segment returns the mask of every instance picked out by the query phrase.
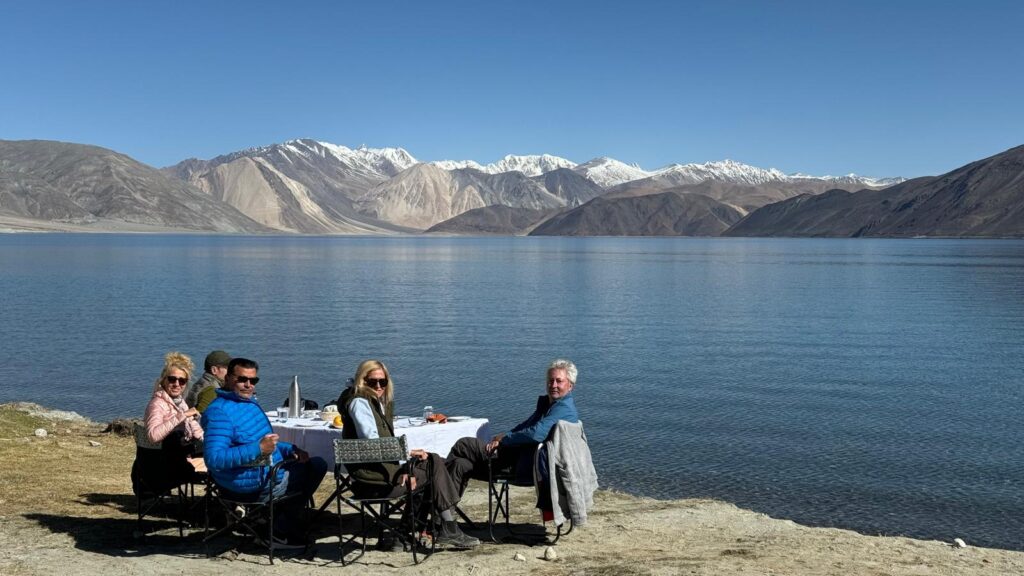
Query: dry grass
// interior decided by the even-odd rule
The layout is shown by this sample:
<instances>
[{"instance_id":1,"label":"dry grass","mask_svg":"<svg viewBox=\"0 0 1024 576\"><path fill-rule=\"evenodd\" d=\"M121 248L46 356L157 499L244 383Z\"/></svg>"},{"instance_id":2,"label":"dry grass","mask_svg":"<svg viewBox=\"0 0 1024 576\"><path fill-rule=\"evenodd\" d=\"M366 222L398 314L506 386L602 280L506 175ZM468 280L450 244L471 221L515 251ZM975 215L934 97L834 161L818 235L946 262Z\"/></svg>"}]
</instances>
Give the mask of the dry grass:
<instances>
[{"instance_id":1,"label":"dry grass","mask_svg":"<svg viewBox=\"0 0 1024 576\"><path fill-rule=\"evenodd\" d=\"M0 461L5 463L4 472L0 478L0 516L32 512L94 517L108 517L122 514L121 507L109 507L109 499L119 500L131 494L130 468L134 455L134 443L132 439L101 433L102 426L86 422L55 420L30 415L10 405L0 405ZM32 433L39 428L47 430L47 437L37 437ZM89 440L101 443L99 447L90 445Z\"/></svg>"}]
</instances>

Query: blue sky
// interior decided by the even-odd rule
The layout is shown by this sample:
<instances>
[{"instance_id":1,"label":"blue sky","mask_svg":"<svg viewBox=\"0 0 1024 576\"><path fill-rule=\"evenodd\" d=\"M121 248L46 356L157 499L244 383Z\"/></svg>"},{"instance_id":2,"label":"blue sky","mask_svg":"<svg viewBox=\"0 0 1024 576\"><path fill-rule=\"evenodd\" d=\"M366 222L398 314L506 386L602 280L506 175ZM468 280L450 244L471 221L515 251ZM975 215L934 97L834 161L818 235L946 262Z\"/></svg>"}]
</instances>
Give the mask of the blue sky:
<instances>
[{"instance_id":1,"label":"blue sky","mask_svg":"<svg viewBox=\"0 0 1024 576\"><path fill-rule=\"evenodd\" d=\"M564 2L424 1L322 2L56 1L5 2L0 27L0 139L50 139L106 146L157 167L305 136L347 146L401 146L421 160L472 159L488 164L506 154L554 154L579 162L605 155L652 170L667 164L732 159L758 166L823 175L853 172L873 176L938 174L1024 143L1024 3L1015 1L709 2Z\"/></svg>"}]
</instances>

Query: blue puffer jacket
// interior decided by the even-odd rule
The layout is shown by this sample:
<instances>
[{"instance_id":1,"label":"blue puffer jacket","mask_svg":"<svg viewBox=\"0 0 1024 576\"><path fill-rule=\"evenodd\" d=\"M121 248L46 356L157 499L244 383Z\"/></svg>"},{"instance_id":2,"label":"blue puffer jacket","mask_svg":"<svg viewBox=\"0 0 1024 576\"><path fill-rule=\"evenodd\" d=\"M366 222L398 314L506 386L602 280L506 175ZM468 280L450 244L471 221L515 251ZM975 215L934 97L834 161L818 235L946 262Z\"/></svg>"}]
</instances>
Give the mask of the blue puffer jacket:
<instances>
[{"instance_id":1,"label":"blue puffer jacket","mask_svg":"<svg viewBox=\"0 0 1024 576\"><path fill-rule=\"evenodd\" d=\"M262 438L273 431L270 423L259 404L252 400L243 399L233 392L218 389L216 398L202 414L201 423L204 430L204 461L217 484L238 493L249 493L261 491L269 482L269 466L251 467L246 465L258 459L261 455L259 443ZM292 456L294 448L290 443L279 441L275 452L271 454L272 464ZM284 471L279 469L277 481L282 480Z\"/></svg>"},{"instance_id":2,"label":"blue puffer jacket","mask_svg":"<svg viewBox=\"0 0 1024 576\"><path fill-rule=\"evenodd\" d=\"M571 392L557 401L551 404L548 395L541 395L538 399L535 411L528 419L515 427L499 441L501 446L517 446L542 443L546 440L551 430L560 419L572 423L577 423L579 418L573 397Z\"/></svg>"}]
</instances>

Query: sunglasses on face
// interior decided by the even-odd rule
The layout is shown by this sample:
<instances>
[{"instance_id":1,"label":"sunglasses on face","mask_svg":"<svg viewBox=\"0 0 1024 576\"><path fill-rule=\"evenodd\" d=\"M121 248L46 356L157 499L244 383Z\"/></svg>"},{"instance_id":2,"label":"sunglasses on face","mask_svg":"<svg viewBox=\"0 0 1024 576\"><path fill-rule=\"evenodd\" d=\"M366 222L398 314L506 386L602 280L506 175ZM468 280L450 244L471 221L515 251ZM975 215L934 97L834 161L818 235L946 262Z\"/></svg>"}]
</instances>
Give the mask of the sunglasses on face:
<instances>
[{"instance_id":1,"label":"sunglasses on face","mask_svg":"<svg viewBox=\"0 0 1024 576\"><path fill-rule=\"evenodd\" d=\"M187 378L183 377L169 376L165 377L166 382L171 385L177 384L184 385L187 383Z\"/></svg>"},{"instance_id":2,"label":"sunglasses on face","mask_svg":"<svg viewBox=\"0 0 1024 576\"><path fill-rule=\"evenodd\" d=\"M387 386L388 382L387 378L380 379L366 378L365 377L364 381L367 386L371 388L384 388Z\"/></svg>"},{"instance_id":3,"label":"sunglasses on face","mask_svg":"<svg viewBox=\"0 0 1024 576\"><path fill-rule=\"evenodd\" d=\"M259 377L250 377L244 376L234 375L234 378L237 383L251 383L253 386L257 385L259 381Z\"/></svg>"}]
</instances>

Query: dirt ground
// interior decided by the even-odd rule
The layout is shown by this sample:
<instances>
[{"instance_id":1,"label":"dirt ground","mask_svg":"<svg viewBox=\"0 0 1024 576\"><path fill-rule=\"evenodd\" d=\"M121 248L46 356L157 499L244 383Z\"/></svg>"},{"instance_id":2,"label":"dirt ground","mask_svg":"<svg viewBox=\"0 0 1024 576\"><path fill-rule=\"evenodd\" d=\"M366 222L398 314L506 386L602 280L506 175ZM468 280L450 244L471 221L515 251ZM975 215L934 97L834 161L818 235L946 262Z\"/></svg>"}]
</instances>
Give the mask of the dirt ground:
<instances>
[{"instance_id":1,"label":"dirt ground","mask_svg":"<svg viewBox=\"0 0 1024 576\"><path fill-rule=\"evenodd\" d=\"M132 537L137 527L129 474L135 450L131 439L101 432L104 426L25 404L0 405L0 555L0 573L10 576L68 574L303 574L346 569L369 575L431 573L478 575L731 575L1024 575L1024 553L893 537L867 536L844 530L806 527L741 509L727 503L704 500L657 501L601 490L587 524L562 537L554 549L556 559L544 560L546 547L509 541L490 543L485 525L466 531L486 540L480 547L471 551L440 551L415 567L409 553L370 551L353 564L342 568L338 546L339 518L332 508L310 526L315 542L306 554L282 554L272 567L261 552L237 536L226 536L204 546L201 528L190 530L180 539L172 522L147 519L145 539ZM531 508L532 490L514 491L513 526L519 530L539 537L539 518ZM487 513L485 485L472 485L462 505L472 520L483 521ZM357 524L356 514L344 512L341 530L350 534ZM319 502L329 493L330 475L318 495ZM33 434L39 427L47 431L45 438ZM499 539L508 533L498 527Z\"/></svg>"}]
</instances>

